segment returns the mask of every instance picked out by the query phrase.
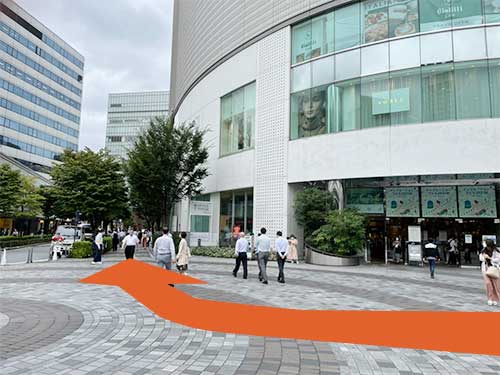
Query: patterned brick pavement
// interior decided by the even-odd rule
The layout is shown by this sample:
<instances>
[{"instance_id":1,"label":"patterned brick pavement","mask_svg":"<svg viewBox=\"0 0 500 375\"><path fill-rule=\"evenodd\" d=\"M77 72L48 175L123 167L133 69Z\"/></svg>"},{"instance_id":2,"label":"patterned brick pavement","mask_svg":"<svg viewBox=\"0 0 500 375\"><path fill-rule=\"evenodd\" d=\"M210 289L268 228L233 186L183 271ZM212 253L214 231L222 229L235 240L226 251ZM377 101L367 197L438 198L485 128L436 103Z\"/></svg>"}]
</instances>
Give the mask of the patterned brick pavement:
<instances>
[{"instance_id":1,"label":"patterned brick pavement","mask_svg":"<svg viewBox=\"0 0 500 375\"><path fill-rule=\"evenodd\" d=\"M0 374L190 374L194 375L235 374L469 374L500 374L500 358L474 355L273 338L251 337L196 330L158 318L119 288L78 283L79 279L123 259L121 255L106 255L102 266L91 266L88 261L62 259L56 262L0 267ZM438 268L436 280L430 280L426 269L404 267L366 266L347 268L320 267L302 264L286 265L287 285L274 282L277 266L270 263L270 285L262 285L256 279L257 268L255 262L250 262L250 276L248 280L234 279L231 273L234 261L230 260L193 257L189 274L207 281L207 285L183 285L178 287L197 297L224 301L309 309L359 309L493 311L494 307L487 306L481 276L477 270ZM439 328L431 325L427 328L430 335L439 333ZM460 330L480 329L484 326L478 323L478 327L456 327ZM146 254L141 252L142 259L148 261ZM387 330L405 328L393 326Z\"/></svg>"}]
</instances>

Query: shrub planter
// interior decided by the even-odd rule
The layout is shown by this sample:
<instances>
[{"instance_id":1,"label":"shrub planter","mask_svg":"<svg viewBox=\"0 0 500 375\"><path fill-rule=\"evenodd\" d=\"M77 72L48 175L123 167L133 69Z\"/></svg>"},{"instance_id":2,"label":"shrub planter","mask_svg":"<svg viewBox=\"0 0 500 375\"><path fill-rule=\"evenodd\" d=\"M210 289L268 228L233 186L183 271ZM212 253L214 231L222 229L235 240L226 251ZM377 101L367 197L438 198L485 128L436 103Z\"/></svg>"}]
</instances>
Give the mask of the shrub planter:
<instances>
[{"instance_id":1,"label":"shrub planter","mask_svg":"<svg viewBox=\"0 0 500 375\"><path fill-rule=\"evenodd\" d=\"M305 252L306 262L312 264L316 265L335 266L355 266L360 265L360 256L356 255L352 256L345 256L335 255L318 250L306 245Z\"/></svg>"}]
</instances>

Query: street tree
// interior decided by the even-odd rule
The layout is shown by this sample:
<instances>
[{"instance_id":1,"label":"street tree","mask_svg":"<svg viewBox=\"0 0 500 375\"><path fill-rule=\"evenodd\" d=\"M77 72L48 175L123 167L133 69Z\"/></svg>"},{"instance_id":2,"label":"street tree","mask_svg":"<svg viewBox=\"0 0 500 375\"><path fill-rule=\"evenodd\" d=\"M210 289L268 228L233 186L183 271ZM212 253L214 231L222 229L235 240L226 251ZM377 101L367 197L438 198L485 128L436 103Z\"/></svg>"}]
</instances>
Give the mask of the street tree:
<instances>
[{"instance_id":1,"label":"street tree","mask_svg":"<svg viewBox=\"0 0 500 375\"><path fill-rule=\"evenodd\" d=\"M33 218L42 215L43 212L42 209L44 198L41 194L40 188L36 186L34 182L35 178L28 176L22 176L21 179L20 193L18 203L18 209L14 216L21 218Z\"/></svg>"},{"instance_id":2,"label":"street tree","mask_svg":"<svg viewBox=\"0 0 500 375\"><path fill-rule=\"evenodd\" d=\"M125 181L121 169L120 163L106 151L102 150L96 153L85 147L84 151L74 152L66 150L61 159L61 163L53 167L51 174L53 185L47 194L51 197L52 212L61 217L73 217L78 210L81 214L82 219L88 220L94 229L103 222L105 226L112 220L127 216L128 204Z\"/></svg>"},{"instance_id":3,"label":"street tree","mask_svg":"<svg viewBox=\"0 0 500 375\"><path fill-rule=\"evenodd\" d=\"M148 224L167 225L175 204L184 198L188 198L200 194L202 181L208 174L208 170L204 164L208 157L208 149L204 143L205 130L199 128L194 122L174 126L174 119L170 118L157 118L152 120L147 130L139 136L133 147L128 153L128 161L125 166L127 181L129 185L131 202L134 210L146 220Z\"/></svg>"},{"instance_id":4,"label":"street tree","mask_svg":"<svg viewBox=\"0 0 500 375\"><path fill-rule=\"evenodd\" d=\"M12 170L8 164L0 164L0 217L12 217L17 210L21 194L22 177L19 171Z\"/></svg>"}]
</instances>

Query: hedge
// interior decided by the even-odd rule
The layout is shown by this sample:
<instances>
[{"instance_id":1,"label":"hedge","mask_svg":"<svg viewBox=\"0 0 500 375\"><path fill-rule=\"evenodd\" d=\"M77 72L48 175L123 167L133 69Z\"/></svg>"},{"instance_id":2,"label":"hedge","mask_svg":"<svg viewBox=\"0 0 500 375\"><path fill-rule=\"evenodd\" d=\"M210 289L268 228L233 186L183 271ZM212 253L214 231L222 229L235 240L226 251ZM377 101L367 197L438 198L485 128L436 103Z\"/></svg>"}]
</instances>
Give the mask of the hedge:
<instances>
[{"instance_id":1,"label":"hedge","mask_svg":"<svg viewBox=\"0 0 500 375\"><path fill-rule=\"evenodd\" d=\"M76 241L73 245L70 255L71 258L87 258L92 256L92 242L88 241Z\"/></svg>"},{"instance_id":2,"label":"hedge","mask_svg":"<svg viewBox=\"0 0 500 375\"><path fill-rule=\"evenodd\" d=\"M52 234L46 234L42 236L38 235L24 236L0 236L0 248L5 248L23 246L32 244L49 242L52 238Z\"/></svg>"},{"instance_id":3,"label":"hedge","mask_svg":"<svg viewBox=\"0 0 500 375\"><path fill-rule=\"evenodd\" d=\"M234 256L234 250L233 248L225 247L192 247L191 249L191 253L192 255L203 256L213 257L226 258L233 258Z\"/></svg>"}]
</instances>

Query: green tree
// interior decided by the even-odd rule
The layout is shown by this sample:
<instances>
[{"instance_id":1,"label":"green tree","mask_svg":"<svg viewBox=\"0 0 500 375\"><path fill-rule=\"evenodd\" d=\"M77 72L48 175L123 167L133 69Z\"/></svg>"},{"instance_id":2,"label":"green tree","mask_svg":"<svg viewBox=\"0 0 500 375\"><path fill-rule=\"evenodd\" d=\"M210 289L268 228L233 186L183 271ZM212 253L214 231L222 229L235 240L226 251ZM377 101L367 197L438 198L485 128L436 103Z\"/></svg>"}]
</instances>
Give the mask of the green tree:
<instances>
[{"instance_id":1,"label":"green tree","mask_svg":"<svg viewBox=\"0 0 500 375\"><path fill-rule=\"evenodd\" d=\"M149 225L155 223L159 226L168 224L173 208L181 199L198 195L201 191L201 182L208 174L207 168L203 165L208 157L208 150L203 141L206 130L199 129L194 122L177 126L173 126L175 121L171 118L157 118L152 120L147 130L139 136L135 143L134 148L128 152L128 160L125 169L129 186L132 205L138 214L145 218Z\"/></svg>"},{"instance_id":2,"label":"green tree","mask_svg":"<svg viewBox=\"0 0 500 375\"><path fill-rule=\"evenodd\" d=\"M40 188L36 187L34 181L34 177L22 176L21 180L21 184L20 195L18 202L18 210L15 215L16 217L21 218L33 218L42 215L43 212L42 209L44 198L41 194Z\"/></svg>"},{"instance_id":3,"label":"green tree","mask_svg":"<svg viewBox=\"0 0 500 375\"><path fill-rule=\"evenodd\" d=\"M326 217L326 223L314 232L311 237L311 245L316 248L323 251L339 255L355 255L358 251L362 249L365 236L366 225L365 224L365 216L352 209L347 209L341 211L335 210L330 212Z\"/></svg>"},{"instance_id":4,"label":"green tree","mask_svg":"<svg viewBox=\"0 0 500 375\"><path fill-rule=\"evenodd\" d=\"M105 151L94 152L88 148L79 152L65 151L61 159L62 163L55 166L52 170L51 175L53 182L53 187L48 190L53 203L53 212L60 217L73 217L76 211L80 211L83 219L88 220L94 230L102 221L106 226L111 220L125 216L128 209L128 201L125 182L121 169L121 164Z\"/></svg>"},{"instance_id":5,"label":"green tree","mask_svg":"<svg viewBox=\"0 0 500 375\"><path fill-rule=\"evenodd\" d=\"M315 186L309 186L297 193L294 202L295 217L298 223L304 227L304 234L306 239L316 230L325 224L326 215L334 208L334 198L332 194L327 191Z\"/></svg>"},{"instance_id":6,"label":"green tree","mask_svg":"<svg viewBox=\"0 0 500 375\"><path fill-rule=\"evenodd\" d=\"M0 217L13 217L18 208L21 195L22 178L19 171L12 170L8 164L0 164Z\"/></svg>"}]
</instances>

